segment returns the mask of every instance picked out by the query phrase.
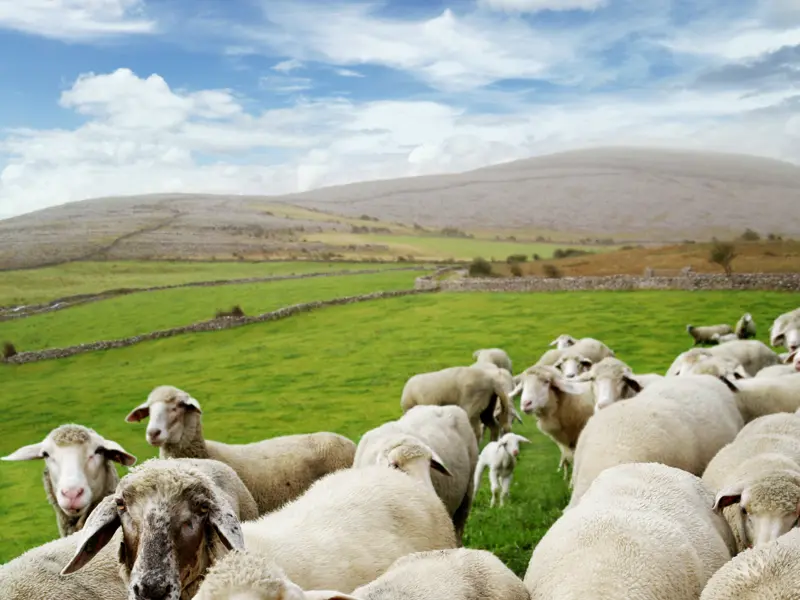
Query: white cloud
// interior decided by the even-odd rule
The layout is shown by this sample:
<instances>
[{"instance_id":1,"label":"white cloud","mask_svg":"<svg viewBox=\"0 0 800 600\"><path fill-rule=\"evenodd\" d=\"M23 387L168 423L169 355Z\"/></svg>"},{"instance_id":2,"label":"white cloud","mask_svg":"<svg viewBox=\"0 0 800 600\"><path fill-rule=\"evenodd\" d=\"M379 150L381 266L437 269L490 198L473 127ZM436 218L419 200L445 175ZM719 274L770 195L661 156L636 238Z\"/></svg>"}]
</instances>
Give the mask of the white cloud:
<instances>
[{"instance_id":1,"label":"white cloud","mask_svg":"<svg viewBox=\"0 0 800 600\"><path fill-rule=\"evenodd\" d=\"M775 27L764 27L759 20L745 20L721 28L719 25L709 24L694 29L690 29L662 42L664 46L673 51L682 53L707 56L726 61L739 61L777 50L784 46L800 45L800 27L785 28Z\"/></svg>"},{"instance_id":2,"label":"white cloud","mask_svg":"<svg viewBox=\"0 0 800 600\"><path fill-rule=\"evenodd\" d=\"M747 152L800 161L800 133L794 111L777 108L795 93L789 90L743 96L733 92L683 92L577 97L571 101L542 105L523 104L504 114L482 114L434 101L377 101L358 103L344 99L302 100L287 108L249 113L231 90L174 90L158 75L139 77L126 68L109 74L83 74L61 95L60 104L86 117L87 122L74 129L16 129L0 142L0 152L11 157L0 173L0 215L8 216L72 200L101 196L155 192L284 193L359 180L464 170L523 157L593 144L654 144L726 150L739 147L746 138Z\"/></svg>"},{"instance_id":3,"label":"white cloud","mask_svg":"<svg viewBox=\"0 0 800 600\"><path fill-rule=\"evenodd\" d=\"M307 90L313 88L313 83L310 78L283 76L262 76L259 80L259 87L263 90L277 94L288 94Z\"/></svg>"},{"instance_id":4,"label":"white cloud","mask_svg":"<svg viewBox=\"0 0 800 600\"><path fill-rule=\"evenodd\" d=\"M547 10L552 11L561 11L578 10L589 11L604 7L608 4L608 0L478 0L478 4L493 10L499 10L508 12L529 13L534 13Z\"/></svg>"},{"instance_id":5,"label":"white cloud","mask_svg":"<svg viewBox=\"0 0 800 600\"><path fill-rule=\"evenodd\" d=\"M144 17L144 4L142 0L0 0L0 29L5 28L62 40L82 40L117 35L154 33L157 28L156 21Z\"/></svg>"},{"instance_id":6,"label":"white cloud","mask_svg":"<svg viewBox=\"0 0 800 600\"><path fill-rule=\"evenodd\" d=\"M341 68L343 69L335 69L335 73L342 77L357 78L361 78L365 77L363 74L353 70L347 69Z\"/></svg>"},{"instance_id":7,"label":"white cloud","mask_svg":"<svg viewBox=\"0 0 800 600\"><path fill-rule=\"evenodd\" d=\"M274 70L285 73L288 73L293 70L298 69L303 67L303 63L301 61L294 59L289 59L280 62L271 67Z\"/></svg>"}]
</instances>

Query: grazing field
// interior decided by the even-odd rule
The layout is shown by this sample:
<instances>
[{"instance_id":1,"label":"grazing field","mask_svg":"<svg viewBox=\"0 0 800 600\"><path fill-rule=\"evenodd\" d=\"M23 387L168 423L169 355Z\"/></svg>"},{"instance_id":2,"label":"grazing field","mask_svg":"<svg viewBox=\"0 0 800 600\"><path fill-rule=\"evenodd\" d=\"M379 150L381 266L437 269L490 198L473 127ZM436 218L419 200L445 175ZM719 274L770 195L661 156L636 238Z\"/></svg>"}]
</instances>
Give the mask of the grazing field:
<instances>
[{"instance_id":1,"label":"grazing field","mask_svg":"<svg viewBox=\"0 0 800 600\"><path fill-rule=\"evenodd\" d=\"M517 372L535 362L553 338L562 333L601 338L638 372L664 372L676 354L688 348L691 340L684 330L686 322L734 322L746 310L753 314L763 341L773 317L797 305L796 295L773 292L674 292L520 293L439 294L383 300L326 309L276 322L148 342L122 349L24 365L7 365L0 367L0 411L0 456L43 438L50 429L65 422L83 423L121 444L143 461L157 453L144 442L145 423L127 424L123 417L157 385L172 384L190 391L203 405L205 434L210 439L243 443L282 434L332 430L357 440L364 431L400 416L399 397L406 378L416 373L470 362L476 348L498 346L508 350ZM521 577L524 573L533 547L560 514L568 499L568 488L556 469L559 455L554 443L540 434L530 416L514 429L534 442L523 447L507 507L490 511L487 474L468 521L465 544L492 550ZM41 462L0 463L0 561L6 561L33 546L57 537L56 522L41 485ZM98 329L115 327L113 315L96 316ZM209 311L204 302L197 312Z\"/></svg>"},{"instance_id":2,"label":"grazing field","mask_svg":"<svg viewBox=\"0 0 800 600\"><path fill-rule=\"evenodd\" d=\"M15 320L0 322L0 341L11 341L18 351L24 351L68 346L95 341L117 339L212 319L218 309L227 311L237 304L251 317L286 306L299 303L374 292L413 288L415 278L424 272L403 271L376 274L361 274L210 287L180 288L127 295Z\"/></svg>"}]
</instances>

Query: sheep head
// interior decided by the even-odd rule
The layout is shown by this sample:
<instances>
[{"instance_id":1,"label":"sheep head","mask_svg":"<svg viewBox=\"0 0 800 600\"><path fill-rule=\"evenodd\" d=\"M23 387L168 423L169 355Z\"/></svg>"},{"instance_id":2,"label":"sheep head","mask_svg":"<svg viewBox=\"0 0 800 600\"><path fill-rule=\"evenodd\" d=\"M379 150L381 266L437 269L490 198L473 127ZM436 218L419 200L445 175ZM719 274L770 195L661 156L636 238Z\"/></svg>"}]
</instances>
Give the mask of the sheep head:
<instances>
[{"instance_id":1,"label":"sheep head","mask_svg":"<svg viewBox=\"0 0 800 600\"><path fill-rule=\"evenodd\" d=\"M577 340L569 334L561 334L554 340L549 343L549 346L555 346L559 350L563 350L577 343Z\"/></svg>"},{"instance_id":2,"label":"sheep head","mask_svg":"<svg viewBox=\"0 0 800 600\"><path fill-rule=\"evenodd\" d=\"M590 370L593 364L593 361L579 353L574 351L567 350L555 363L553 366L561 371L565 377L572 378Z\"/></svg>"},{"instance_id":3,"label":"sheep head","mask_svg":"<svg viewBox=\"0 0 800 600\"><path fill-rule=\"evenodd\" d=\"M800 309L796 310L777 317L770 329L770 344L775 347L784 346L792 353L800 347Z\"/></svg>"},{"instance_id":4,"label":"sheep head","mask_svg":"<svg viewBox=\"0 0 800 600\"><path fill-rule=\"evenodd\" d=\"M429 483L432 489L431 469L439 472L446 476L452 476L450 470L445 466L444 462L434 450L420 439L410 435L399 435L393 437L378 454L376 458L376 464L402 471L415 478Z\"/></svg>"},{"instance_id":5,"label":"sheep head","mask_svg":"<svg viewBox=\"0 0 800 600\"><path fill-rule=\"evenodd\" d=\"M172 386L159 386L152 390L145 402L131 411L126 418L127 422L138 422L149 416L150 420L147 427L146 434L147 442L152 446L162 446L166 444L178 444L185 432L192 436L192 432L186 432L192 425L189 418L198 419L202 412L199 402L184 391Z\"/></svg>"},{"instance_id":6,"label":"sheep head","mask_svg":"<svg viewBox=\"0 0 800 600\"><path fill-rule=\"evenodd\" d=\"M150 459L121 479L114 494L106 497L90 515L80 536L76 553L60 574L66 575L81 569L109 542L118 528L122 528L119 556L121 571L129 586L129 599L134 600L180 600L182 594L190 595L210 564L231 549L244 549L244 541L237 515L230 498L203 472L178 459Z\"/></svg>"},{"instance_id":7,"label":"sheep head","mask_svg":"<svg viewBox=\"0 0 800 600\"><path fill-rule=\"evenodd\" d=\"M585 389L585 382L571 381L566 380L557 368L546 366L535 366L528 369L520 375L520 382L509 396L514 397L521 393L520 404L520 409L523 413L540 417L553 413L557 408L559 399L562 394L581 394Z\"/></svg>"},{"instance_id":8,"label":"sheep head","mask_svg":"<svg viewBox=\"0 0 800 600\"><path fill-rule=\"evenodd\" d=\"M519 457L519 443L530 443L530 440L520 435L513 433L507 433L498 440L498 446L504 448L509 454L515 458Z\"/></svg>"},{"instance_id":9,"label":"sheep head","mask_svg":"<svg viewBox=\"0 0 800 600\"><path fill-rule=\"evenodd\" d=\"M630 398L639 393L644 386L637 380L630 367L622 361L614 357L607 357L592 366L590 370L577 378L578 381L587 381L591 383L595 404L595 413L619 400Z\"/></svg>"},{"instance_id":10,"label":"sheep head","mask_svg":"<svg viewBox=\"0 0 800 600\"><path fill-rule=\"evenodd\" d=\"M93 430L77 424L66 424L54 429L40 442L22 447L1 459L7 461L20 461L41 459L45 461L45 485L49 487L60 510L69 517L82 517L99 498L106 486L108 476L113 476L116 482L116 473L107 473L107 461L113 461L129 467L136 463L137 458L126 451L114 441L105 439Z\"/></svg>"}]
</instances>

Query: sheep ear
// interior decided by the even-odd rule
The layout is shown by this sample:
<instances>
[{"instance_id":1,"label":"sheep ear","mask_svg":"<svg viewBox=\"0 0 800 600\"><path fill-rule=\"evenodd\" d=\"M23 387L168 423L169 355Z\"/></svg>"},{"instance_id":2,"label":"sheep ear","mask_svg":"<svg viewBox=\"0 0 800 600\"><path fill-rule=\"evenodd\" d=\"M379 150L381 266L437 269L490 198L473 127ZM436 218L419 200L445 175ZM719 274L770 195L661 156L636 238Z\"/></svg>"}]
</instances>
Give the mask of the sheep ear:
<instances>
[{"instance_id":1,"label":"sheep ear","mask_svg":"<svg viewBox=\"0 0 800 600\"><path fill-rule=\"evenodd\" d=\"M199 403L195 398L189 396L185 399L181 400L181 405L191 410L194 410L201 414L202 414L202 410Z\"/></svg>"},{"instance_id":2,"label":"sheep ear","mask_svg":"<svg viewBox=\"0 0 800 600\"><path fill-rule=\"evenodd\" d=\"M516 419L519 423L524 423L524 422L521 416L513 405L512 404L511 408L513 419Z\"/></svg>"},{"instance_id":3,"label":"sheep ear","mask_svg":"<svg viewBox=\"0 0 800 600\"><path fill-rule=\"evenodd\" d=\"M523 382L521 380L517 382L514 383L516 384L514 388L508 395L509 398L512 398L518 395L522 390L524 386ZM517 376L520 377L521 379L521 376Z\"/></svg>"},{"instance_id":4,"label":"sheep ear","mask_svg":"<svg viewBox=\"0 0 800 600\"><path fill-rule=\"evenodd\" d=\"M144 419L148 417L150 412L149 405L147 402L145 402L134 409L127 415L125 421L131 423L135 422L139 422Z\"/></svg>"},{"instance_id":5,"label":"sheep ear","mask_svg":"<svg viewBox=\"0 0 800 600\"><path fill-rule=\"evenodd\" d=\"M213 495L215 499L209 515L209 521L222 542L229 551L234 550L245 551L245 544L240 522L235 512L231 503L221 494L215 491Z\"/></svg>"},{"instance_id":6,"label":"sheep ear","mask_svg":"<svg viewBox=\"0 0 800 600\"><path fill-rule=\"evenodd\" d=\"M2 460L9 461L23 461L39 459L43 458L42 452L43 450L43 442L39 442L34 444L24 446L7 456L2 457Z\"/></svg>"},{"instance_id":7,"label":"sheep ear","mask_svg":"<svg viewBox=\"0 0 800 600\"><path fill-rule=\"evenodd\" d=\"M738 392L739 390L738 386L736 386L734 382L730 379L728 375L721 375L717 377L733 392Z\"/></svg>"},{"instance_id":8,"label":"sheep ear","mask_svg":"<svg viewBox=\"0 0 800 600\"><path fill-rule=\"evenodd\" d=\"M431 453L430 465L432 469L438 471L444 475L452 477L452 473L447 468L442 460L434 450L430 448L428 448Z\"/></svg>"},{"instance_id":9,"label":"sheep ear","mask_svg":"<svg viewBox=\"0 0 800 600\"><path fill-rule=\"evenodd\" d=\"M517 434L513 434L518 441L520 442L527 443L531 443L530 440L522 436Z\"/></svg>"},{"instance_id":10,"label":"sheep ear","mask_svg":"<svg viewBox=\"0 0 800 600\"><path fill-rule=\"evenodd\" d=\"M784 361L782 361L786 364L789 364L793 362L798 355L799 351L800 353L800 348L790 352Z\"/></svg>"},{"instance_id":11,"label":"sheep ear","mask_svg":"<svg viewBox=\"0 0 800 600\"><path fill-rule=\"evenodd\" d=\"M559 377L560 378L553 378L552 385L556 388L564 393L576 395L583 393L586 389L580 382L567 380Z\"/></svg>"},{"instance_id":12,"label":"sheep ear","mask_svg":"<svg viewBox=\"0 0 800 600\"><path fill-rule=\"evenodd\" d=\"M715 512L719 513L726 507L740 502L744 487L742 484L736 484L722 490L717 494L712 508Z\"/></svg>"},{"instance_id":13,"label":"sheep ear","mask_svg":"<svg viewBox=\"0 0 800 600\"><path fill-rule=\"evenodd\" d=\"M127 467L131 467L137 462L137 458L123 449L119 444L111 440L104 439L102 445L103 453L107 459L117 462Z\"/></svg>"},{"instance_id":14,"label":"sheep ear","mask_svg":"<svg viewBox=\"0 0 800 600\"><path fill-rule=\"evenodd\" d=\"M738 380L745 379L749 378L749 374L745 371L743 366L739 364L733 372L733 377Z\"/></svg>"},{"instance_id":15,"label":"sheep ear","mask_svg":"<svg viewBox=\"0 0 800 600\"><path fill-rule=\"evenodd\" d=\"M629 374L623 375L623 380L634 392L638 393L642 391L642 386L640 382L633 375Z\"/></svg>"},{"instance_id":16,"label":"sheep ear","mask_svg":"<svg viewBox=\"0 0 800 600\"><path fill-rule=\"evenodd\" d=\"M114 494L105 497L90 514L83 528L79 534L81 538L73 558L61 571L61 575L67 575L80 569L93 559L101 549L106 546L121 523L116 505Z\"/></svg>"}]
</instances>

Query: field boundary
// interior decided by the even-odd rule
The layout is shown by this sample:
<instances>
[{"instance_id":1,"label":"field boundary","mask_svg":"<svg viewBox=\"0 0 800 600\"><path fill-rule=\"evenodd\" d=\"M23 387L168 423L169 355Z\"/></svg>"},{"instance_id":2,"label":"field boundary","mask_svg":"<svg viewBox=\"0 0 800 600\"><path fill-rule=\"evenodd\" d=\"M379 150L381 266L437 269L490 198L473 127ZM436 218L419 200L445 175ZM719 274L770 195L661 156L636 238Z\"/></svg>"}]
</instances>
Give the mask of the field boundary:
<instances>
[{"instance_id":1,"label":"field boundary","mask_svg":"<svg viewBox=\"0 0 800 600\"><path fill-rule=\"evenodd\" d=\"M375 274L406 271L428 271L431 267L417 266L379 269L345 270L326 272L320 272L245 278L202 281L138 288L116 288L95 293L81 294L57 298L49 302L23 306L19 312L9 313L10 309L15 308L11 306L0 307L0 322L23 318L56 311L88 303L136 293L160 291L174 289L196 287L213 287L227 285L238 285L310 278L354 275L363 274Z\"/></svg>"},{"instance_id":2,"label":"field boundary","mask_svg":"<svg viewBox=\"0 0 800 600\"><path fill-rule=\"evenodd\" d=\"M382 291L359 295L342 297L326 300L314 301L286 306L273 311L250 317L222 317L182 326L115 340L91 342L67 347L21 352L3 361L9 364L20 364L64 358L88 352L100 351L131 346L143 342L172 337L183 334L226 330L252 324L280 320L303 313L333 306L351 304L374 300L439 292L435 289L408 289L404 290Z\"/></svg>"},{"instance_id":3,"label":"field boundary","mask_svg":"<svg viewBox=\"0 0 800 600\"><path fill-rule=\"evenodd\" d=\"M458 268L448 267L415 279L415 289L433 289L450 292L543 292L566 291L694 290L699 291L743 290L764 291L800 291L800 273L748 273L734 274L729 277L723 274L688 273L672 277L656 276L650 277L623 275L550 278L533 276L500 278L494 277L461 277L446 279L438 279L442 274Z\"/></svg>"}]
</instances>

